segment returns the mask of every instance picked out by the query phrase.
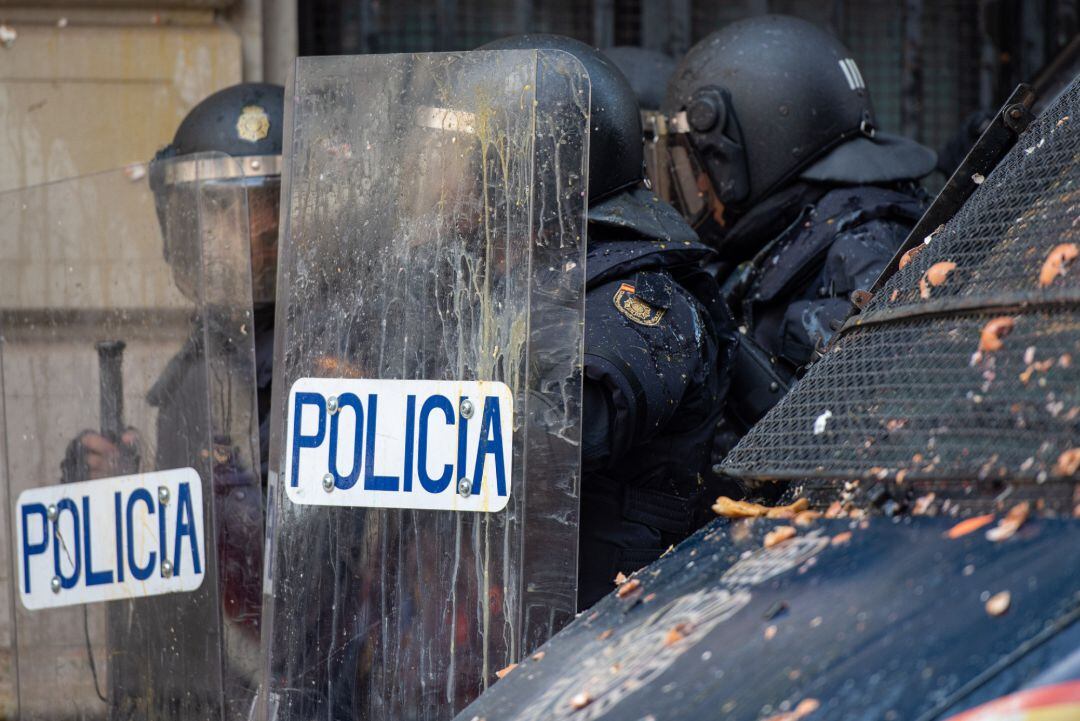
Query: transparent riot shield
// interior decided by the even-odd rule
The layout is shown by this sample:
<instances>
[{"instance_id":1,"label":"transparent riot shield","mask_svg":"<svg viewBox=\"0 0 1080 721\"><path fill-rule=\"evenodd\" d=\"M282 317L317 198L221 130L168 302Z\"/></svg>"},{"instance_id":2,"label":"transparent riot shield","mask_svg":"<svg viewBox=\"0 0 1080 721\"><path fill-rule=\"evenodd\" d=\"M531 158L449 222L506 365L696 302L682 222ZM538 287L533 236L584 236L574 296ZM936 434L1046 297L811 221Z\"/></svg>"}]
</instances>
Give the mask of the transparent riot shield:
<instances>
[{"instance_id":1,"label":"transparent riot shield","mask_svg":"<svg viewBox=\"0 0 1080 721\"><path fill-rule=\"evenodd\" d=\"M287 122L284 229L279 271L263 651L268 655L263 713L269 718L447 719L496 679L496 674L553 634L575 611L580 457L585 235L590 87L585 70L574 57L560 52L501 51L452 54L301 58L296 65L291 121Z\"/></svg>"},{"instance_id":2,"label":"transparent riot shield","mask_svg":"<svg viewBox=\"0 0 1080 721\"><path fill-rule=\"evenodd\" d=\"M263 519L258 458L247 193L238 164L227 156L202 156L145 165L0 194L0 362L3 460L0 471L10 527L5 548L11 559L12 625L18 717L24 719L247 719L257 685Z\"/></svg>"}]
</instances>

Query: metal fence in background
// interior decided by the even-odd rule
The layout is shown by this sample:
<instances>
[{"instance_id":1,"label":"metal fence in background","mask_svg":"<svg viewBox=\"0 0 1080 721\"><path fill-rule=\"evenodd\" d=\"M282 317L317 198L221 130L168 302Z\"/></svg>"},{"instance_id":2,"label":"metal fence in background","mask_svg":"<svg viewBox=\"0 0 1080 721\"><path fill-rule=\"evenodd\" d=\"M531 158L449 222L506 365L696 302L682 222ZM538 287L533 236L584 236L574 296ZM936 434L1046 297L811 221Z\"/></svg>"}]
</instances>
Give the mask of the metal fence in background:
<instances>
[{"instance_id":1,"label":"metal fence in background","mask_svg":"<svg viewBox=\"0 0 1080 721\"><path fill-rule=\"evenodd\" d=\"M600 46L634 45L662 51L676 58L713 30L737 19L768 12L797 15L831 29L851 48L872 91L879 122L885 130L902 133L937 149L956 136L963 123L979 111L993 111L1018 81L1034 79L1077 34L1080 24L1080 0L701 0L304 0L299 3L301 55L469 50L498 37L523 32L560 33Z\"/></svg>"}]
</instances>

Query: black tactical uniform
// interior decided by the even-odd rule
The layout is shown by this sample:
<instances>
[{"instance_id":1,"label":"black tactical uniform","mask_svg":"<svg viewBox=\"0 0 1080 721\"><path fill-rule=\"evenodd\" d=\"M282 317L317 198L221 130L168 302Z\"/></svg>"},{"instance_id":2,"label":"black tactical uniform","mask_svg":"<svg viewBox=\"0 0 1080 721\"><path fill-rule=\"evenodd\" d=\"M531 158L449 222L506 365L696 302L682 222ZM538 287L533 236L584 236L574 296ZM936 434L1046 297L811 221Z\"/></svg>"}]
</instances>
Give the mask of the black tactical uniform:
<instances>
[{"instance_id":1,"label":"black tactical uniform","mask_svg":"<svg viewBox=\"0 0 1080 721\"><path fill-rule=\"evenodd\" d=\"M587 269L582 500L579 605L587 607L611 590L612 579L618 572L629 573L657 559L669 545L677 543L709 519L709 508L719 489L711 470L710 453L727 386L726 370L733 347L732 327L714 280L700 265L713 254L671 207L654 202L649 191L638 190L625 194L654 207L633 210L627 197L618 197L590 209Z\"/></svg>"},{"instance_id":2,"label":"black tactical uniform","mask_svg":"<svg viewBox=\"0 0 1080 721\"><path fill-rule=\"evenodd\" d=\"M485 46L490 49L555 48L574 54L588 70L591 86L591 120L584 385L583 467L579 564L579 608L590 605L611 590L618 572L629 573L649 563L705 522L713 497L710 451L726 388L727 355L732 351L733 331L714 279L701 269L701 262L712 254L674 209L640 187L644 173L640 114L634 93L622 73L603 55L580 42L556 36L535 35L510 38Z\"/></svg>"},{"instance_id":3,"label":"black tactical uniform","mask_svg":"<svg viewBox=\"0 0 1080 721\"><path fill-rule=\"evenodd\" d=\"M770 408L848 314L851 291L868 288L888 262L922 212L926 196L914 182L934 169L935 153L917 143L877 131L868 90L851 53L828 33L805 21L783 16L761 16L732 24L704 39L688 53L673 76L664 105L671 134L672 182L680 209L706 242L720 252L715 269L744 336L733 366L732 390L725 415L728 447Z\"/></svg>"}]
</instances>

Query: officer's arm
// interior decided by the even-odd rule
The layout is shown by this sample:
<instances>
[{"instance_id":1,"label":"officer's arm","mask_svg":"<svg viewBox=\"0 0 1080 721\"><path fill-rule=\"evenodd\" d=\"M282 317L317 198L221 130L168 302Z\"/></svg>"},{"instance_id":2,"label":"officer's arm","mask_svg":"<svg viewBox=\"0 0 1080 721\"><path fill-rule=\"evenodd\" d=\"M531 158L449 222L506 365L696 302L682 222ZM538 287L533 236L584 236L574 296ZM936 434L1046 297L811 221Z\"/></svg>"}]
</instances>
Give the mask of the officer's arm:
<instances>
[{"instance_id":1,"label":"officer's arm","mask_svg":"<svg viewBox=\"0 0 1080 721\"><path fill-rule=\"evenodd\" d=\"M664 275L668 293L650 293L636 303L627 301L625 290L620 300L615 300L621 288L639 286L657 274L649 273L624 281L606 284L590 292L586 300L584 415L582 459L585 470L597 470L615 466L628 450L662 432L678 411L680 402L692 384L701 382L710 335L701 317L703 311L690 295Z\"/></svg>"}]
</instances>

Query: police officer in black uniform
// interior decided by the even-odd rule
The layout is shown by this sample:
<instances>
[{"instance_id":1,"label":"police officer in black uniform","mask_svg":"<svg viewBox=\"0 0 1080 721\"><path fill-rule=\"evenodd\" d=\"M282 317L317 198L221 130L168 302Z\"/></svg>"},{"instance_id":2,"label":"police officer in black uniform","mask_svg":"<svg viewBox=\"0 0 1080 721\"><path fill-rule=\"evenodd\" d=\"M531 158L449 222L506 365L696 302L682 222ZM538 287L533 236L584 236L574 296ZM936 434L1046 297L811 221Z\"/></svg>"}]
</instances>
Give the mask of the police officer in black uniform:
<instances>
[{"instance_id":1,"label":"police officer in black uniform","mask_svg":"<svg viewBox=\"0 0 1080 721\"><path fill-rule=\"evenodd\" d=\"M184 198L183 186L216 182L246 185L249 213L248 224L252 253L252 278L260 448L261 478L266 482L269 436L270 385L272 374L274 307L280 189L284 87L261 83L243 83L218 91L195 106L178 126L173 142L161 149L150 164L150 176L164 239L164 253L182 290L199 281L185 276L199 266L190 256L198 251L191 236L169 225L184 222L193 215L192 198ZM124 465L123 457L137 453L138 434L129 429L117 443L94 432L85 432L69 450L63 468L66 480L115 476ZM168 365L150 392L151 404L163 408L159 417L159 438L173 437L190 414L185 409L162 407L186 398L179 390L198 359L202 341L197 333ZM159 161L211 153L222 153L236 160L216 166L207 162L187 176Z\"/></svg>"},{"instance_id":2,"label":"police officer in black uniform","mask_svg":"<svg viewBox=\"0 0 1080 721\"><path fill-rule=\"evenodd\" d=\"M632 88L613 62L579 41L552 35L523 35L494 42L484 49L549 48L570 52L586 67L591 81L591 115L582 459L581 544L579 555L579 607L586 608L612 589L614 576L643 567L705 522L716 493L709 452L726 391L726 370L735 334L712 277L701 270L701 261L713 255L676 211L642 187L643 161L640 114Z\"/></svg>"},{"instance_id":3,"label":"police officer in black uniform","mask_svg":"<svg viewBox=\"0 0 1080 721\"><path fill-rule=\"evenodd\" d=\"M747 342L741 342L733 373L727 420L737 436L775 404L801 367L810 362L849 312L851 292L870 287L922 213L926 199L916 181L934 170L935 156L927 147L878 130L865 79L849 51L827 32L801 19L772 15L738 21L707 37L691 49L672 77L665 103L671 137L672 173L679 208L707 243L719 251L718 273Z\"/></svg>"},{"instance_id":4,"label":"police officer in black uniform","mask_svg":"<svg viewBox=\"0 0 1080 721\"><path fill-rule=\"evenodd\" d=\"M200 260L202 238L216 232L207 226L219 211L223 232L232 232L239 223L231 213L240 197L246 201L251 256L256 366L253 380L245 343L236 342L236 318L216 318L212 312L194 320L195 330L149 391L147 401L158 410L154 469L182 468L201 453L212 453L215 532L217 567L209 567L203 588L179 606L168 596L141 599L138 606L110 613L110 703L116 718L217 716L219 701L249 698L257 682L259 629L263 535L261 488L266 483L281 162L284 88L274 85L249 82L224 89L199 102L182 121L171 144L160 150L148 168L164 242L164 253L181 293L198 298L204 264ZM61 467L66 482L137 472L141 435L133 428L116 439L87 430L71 443ZM250 398L235 395L247 392L256 385L262 473L255 471L240 448L246 439L240 420L240 437L228 437L214 428L213 449L205 449L209 401L222 420L236 424L240 411L250 407ZM183 665L199 658L208 663L223 652L224 683L249 688L248 695L199 686L199 676L187 674ZM206 376L206 342L210 341L219 370L237 381L212 384ZM221 613L229 640L216 637L216 625L206 622ZM230 719L246 715L249 708L229 707L220 712ZM210 607L214 587L220 592L222 608ZM182 653L154 654L154 648L182 649ZM153 698L146 697L145 689L159 689ZM221 397L206 398L208 388Z\"/></svg>"}]
</instances>

